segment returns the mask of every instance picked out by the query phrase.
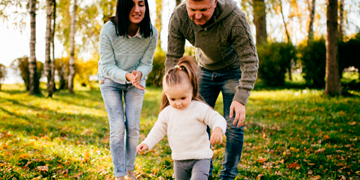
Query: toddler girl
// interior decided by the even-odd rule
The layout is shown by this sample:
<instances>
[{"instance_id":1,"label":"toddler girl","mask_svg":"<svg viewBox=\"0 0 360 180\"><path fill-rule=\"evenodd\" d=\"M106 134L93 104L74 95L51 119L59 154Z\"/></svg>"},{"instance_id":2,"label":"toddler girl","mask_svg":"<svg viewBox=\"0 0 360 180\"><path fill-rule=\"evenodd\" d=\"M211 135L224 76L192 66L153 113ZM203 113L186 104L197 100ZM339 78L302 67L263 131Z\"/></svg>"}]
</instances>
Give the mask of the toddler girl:
<instances>
[{"instance_id":1,"label":"toddler girl","mask_svg":"<svg viewBox=\"0 0 360 180\"><path fill-rule=\"evenodd\" d=\"M226 130L226 121L222 116L208 105L201 101L199 97L198 90L197 71L198 67L191 56L185 56L179 60L178 64L164 75L163 82L163 92L161 110L157 121L145 140L141 144L136 147L139 154L144 151L151 149L167 134L169 144L172 151L171 155L174 162L175 179L184 180L190 179L195 180L207 180L209 175L210 163L213 153L210 147L210 143L213 144L222 142L222 136ZM206 131L207 125L213 129L210 141Z\"/></svg>"}]
</instances>

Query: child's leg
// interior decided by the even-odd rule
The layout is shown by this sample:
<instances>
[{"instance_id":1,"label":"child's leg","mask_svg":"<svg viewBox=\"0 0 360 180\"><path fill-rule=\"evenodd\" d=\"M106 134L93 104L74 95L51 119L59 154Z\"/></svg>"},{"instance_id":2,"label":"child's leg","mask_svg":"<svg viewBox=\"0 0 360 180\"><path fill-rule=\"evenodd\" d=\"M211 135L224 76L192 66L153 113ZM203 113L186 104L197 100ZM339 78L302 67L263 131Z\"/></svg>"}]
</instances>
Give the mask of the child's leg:
<instances>
[{"instance_id":1,"label":"child's leg","mask_svg":"<svg viewBox=\"0 0 360 180\"><path fill-rule=\"evenodd\" d=\"M210 165L210 163L211 159L199 159L201 160L197 160L194 164L192 170L191 180L207 180L209 175Z\"/></svg>"},{"instance_id":2,"label":"child's leg","mask_svg":"<svg viewBox=\"0 0 360 180\"><path fill-rule=\"evenodd\" d=\"M194 160L174 160L174 165L175 179L178 180L190 180L191 174L192 165L194 164Z\"/></svg>"}]
</instances>

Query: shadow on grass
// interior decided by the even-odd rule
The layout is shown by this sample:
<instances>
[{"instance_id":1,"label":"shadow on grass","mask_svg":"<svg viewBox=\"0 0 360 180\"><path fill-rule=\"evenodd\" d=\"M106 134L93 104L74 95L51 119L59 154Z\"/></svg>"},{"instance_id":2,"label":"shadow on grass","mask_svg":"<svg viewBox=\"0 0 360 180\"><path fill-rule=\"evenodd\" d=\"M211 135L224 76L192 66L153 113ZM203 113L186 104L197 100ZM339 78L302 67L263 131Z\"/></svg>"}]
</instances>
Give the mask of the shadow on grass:
<instances>
[{"instance_id":1,"label":"shadow on grass","mask_svg":"<svg viewBox=\"0 0 360 180\"><path fill-rule=\"evenodd\" d=\"M52 139L59 137L65 138L69 142L76 142L80 140L83 144L92 144L104 146L108 145L107 141L104 144L100 138L105 138L109 133L107 119L103 117L98 117L87 115L82 114L76 115L70 115L66 113L59 113L55 111L24 104L18 101L10 99L2 98L2 100L8 101L12 103L25 109L29 109L39 112L34 115L25 115L27 116L19 115L18 113L9 111L6 107L1 107L0 110L6 113L11 117L5 118L9 121L2 121L2 128L6 129L11 130L17 133L21 133L28 136L41 136L48 135ZM28 122L19 123L18 120L25 120Z\"/></svg>"}]
</instances>

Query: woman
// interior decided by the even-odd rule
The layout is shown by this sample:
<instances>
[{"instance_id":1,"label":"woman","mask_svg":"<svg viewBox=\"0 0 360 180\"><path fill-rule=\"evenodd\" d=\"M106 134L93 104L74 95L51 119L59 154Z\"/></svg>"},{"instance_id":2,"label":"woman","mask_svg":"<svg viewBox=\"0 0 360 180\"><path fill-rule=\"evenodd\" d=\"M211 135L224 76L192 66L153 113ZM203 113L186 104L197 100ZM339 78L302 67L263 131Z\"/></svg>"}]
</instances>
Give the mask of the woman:
<instances>
[{"instance_id":1,"label":"woman","mask_svg":"<svg viewBox=\"0 0 360 180\"><path fill-rule=\"evenodd\" d=\"M143 100L145 85L145 77L149 74L152 69L152 63L153 57L157 43L158 33L155 27L151 24L149 12L149 8L147 0L117 0L116 16L111 18L102 28L100 36L100 56L98 74L100 84L100 88L109 120L110 130L110 147L114 169L114 175L117 180L122 180L127 173L128 179L135 180L136 178L133 172L135 165L136 149L139 139L139 121ZM123 105L123 98L124 100L124 108Z\"/></svg>"}]
</instances>

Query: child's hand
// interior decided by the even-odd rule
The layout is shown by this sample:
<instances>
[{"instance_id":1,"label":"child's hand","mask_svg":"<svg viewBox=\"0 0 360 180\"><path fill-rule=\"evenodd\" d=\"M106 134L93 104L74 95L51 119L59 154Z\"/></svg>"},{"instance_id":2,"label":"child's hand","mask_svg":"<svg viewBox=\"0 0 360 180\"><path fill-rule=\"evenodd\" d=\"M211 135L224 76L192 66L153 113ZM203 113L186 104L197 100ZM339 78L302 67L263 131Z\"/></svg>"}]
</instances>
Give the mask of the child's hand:
<instances>
[{"instance_id":1,"label":"child's hand","mask_svg":"<svg viewBox=\"0 0 360 180\"><path fill-rule=\"evenodd\" d=\"M221 128L217 127L213 130L213 131L211 135L210 142L211 144L215 144L223 141L222 131Z\"/></svg>"},{"instance_id":2,"label":"child's hand","mask_svg":"<svg viewBox=\"0 0 360 180\"><path fill-rule=\"evenodd\" d=\"M148 146L147 145L142 143L143 144L138 145L136 149L137 149L138 154L140 154L144 151L148 150Z\"/></svg>"}]
</instances>

